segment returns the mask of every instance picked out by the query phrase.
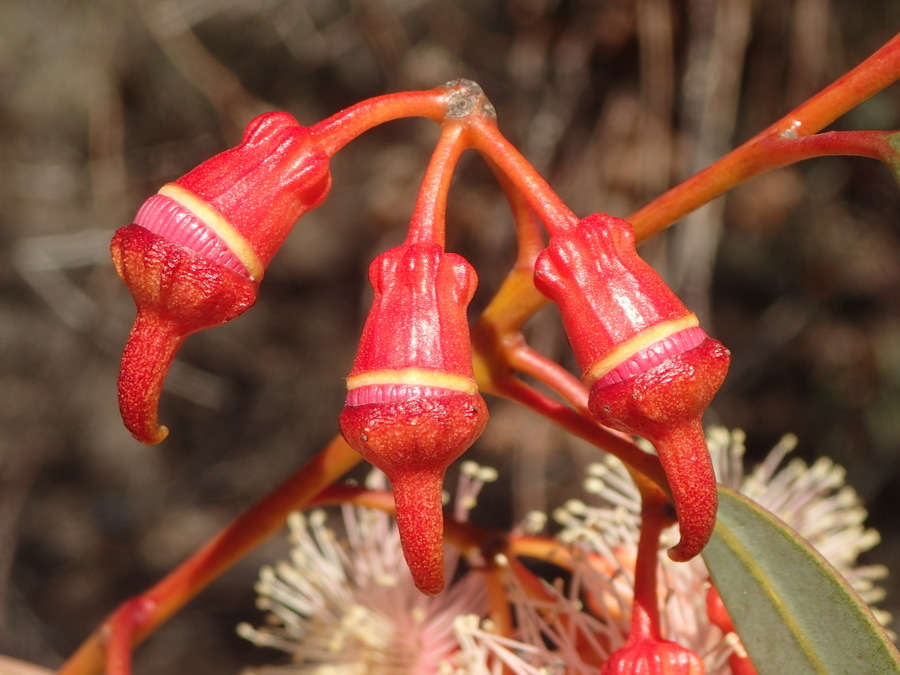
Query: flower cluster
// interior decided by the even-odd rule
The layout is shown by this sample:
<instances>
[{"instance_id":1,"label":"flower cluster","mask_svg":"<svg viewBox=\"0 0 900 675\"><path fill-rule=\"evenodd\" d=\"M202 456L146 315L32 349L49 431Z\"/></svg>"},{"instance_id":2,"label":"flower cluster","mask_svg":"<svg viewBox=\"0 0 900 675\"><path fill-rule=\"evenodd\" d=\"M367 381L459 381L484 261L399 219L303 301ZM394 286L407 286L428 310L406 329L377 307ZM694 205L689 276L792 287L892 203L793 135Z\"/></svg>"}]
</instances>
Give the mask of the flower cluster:
<instances>
[{"instance_id":1,"label":"flower cluster","mask_svg":"<svg viewBox=\"0 0 900 675\"><path fill-rule=\"evenodd\" d=\"M594 673L629 637L641 505L640 496L622 464L611 458L588 467L584 499L572 499L552 513L561 528L555 538L571 552L571 573L565 583L560 579L540 581L540 594L528 585L528 577L514 572L521 564L499 554L495 560L515 621L514 635L501 635L488 614L486 578L479 570L462 564L456 582L443 594L429 598L416 593L400 555L397 527L385 513L344 506L343 539L326 527L323 511L291 517L292 561L261 571L259 607L269 612L269 626L256 630L243 623L238 632L258 644L291 653L293 665L259 670L263 673L468 673L490 675L506 671L519 674ZM712 428L707 436L718 480L757 500L808 539L871 604L882 597L876 582L887 573L882 566L856 566L858 556L878 543L878 533L863 526L866 513L852 489L845 485L843 469L821 458L810 467L799 458L781 466L796 439L786 436L751 473L743 469L743 432ZM675 564L663 551L678 536L673 528L665 533L660 548L661 621L663 637L697 654L707 674L732 673L733 659L746 657L737 634L723 630L708 609L709 574L701 558ZM490 470L465 461L462 466L455 518L464 523L484 482L494 477ZM509 536L533 536L547 518L534 513ZM460 556L448 547L447 569L460 564ZM370 479L373 489L383 489L384 478L376 472ZM890 617L881 611L878 618L885 624Z\"/></svg>"},{"instance_id":2,"label":"flower cluster","mask_svg":"<svg viewBox=\"0 0 900 675\"><path fill-rule=\"evenodd\" d=\"M331 187L330 158L351 138L392 116L416 114L415 98L422 97L427 114L441 122L441 134L424 177L403 244L379 255L369 267L374 297L347 383L348 392L339 423L346 443L388 476L394 496L402 548L418 589L436 595L444 586L440 497L445 469L472 445L486 425L488 413L475 372L467 309L477 286L477 272L463 257L445 250L445 216L451 180L460 155L470 147L484 153L508 187L512 204L527 204L551 236L542 251L526 252L541 236L520 233L520 248L531 266L529 284L558 305L590 399L580 413L605 427L645 438L654 445L665 482L681 525L681 539L669 550L673 560L686 561L698 555L711 536L717 509L716 486L701 426L702 415L720 387L729 366L730 352L701 329L697 319L636 251L632 224L600 213L579 220L498 133L494 109L476 83L458 79L432 91L375 98L308 128L286 113L267 113L250 122L239 145L212 157L147 200L132 222L115 233L111 247L115 267L136 300L137 314L123 354L118 391L123 420L136 439L151 444L162 442L169 431L157 421L157 407L167 370L187 335L234 319L254 304L265 269L301 216L323 202ZM507 309L508 337L514 340L522 301ZM508 365L499 360L486 367L508 376ZM555 367L543 360L540 367L547 373Z\"/></svg>"},{"instance_id":3,"label":"flower cluster","mask_svg":"<svg viewBox=\"0 0 900 675\"><path fill-rule=\"evenodd\" d=\"M300 216L322 203L331 187L330 158L361 132L397 117L424 116L440 123L440 136L426 169L403 243L376 256L368 270L374 295L350 373L339 423L341 435L275 494L184 567L177 579L126 605L112 617L106 656L115 675L128 673L131 645L176 603L173 589L198 590L218 569L262 539L255 517L273 531L290 510L329 496L345 504L343 534L327 527L324 511L292 516L293 560L262 572L259 603L273 617L270 628L240 628L251 641L293 653L297 672L571 673L699 675L704 672L751 673L753 668L700 555L716 528L720 482L742 490L810 539L870 602L878 599L880 568L854 566L858 555L878 539L861 525L865 514L837 467L823 461L777 469L791 442L785 440L759 469L744 477L741 435L715 430L707 440L701 419L726 377L731 353L702 329L699 320L636 251L636 242L654 229L603 214L577 217L497 129L495 110L476 83L458 79L432 90L374 97L307 128L285 113L264 114L249 124L240 143L162 188L112 240L112 257L138 308L121 364L118 399L125 425L140 442L159 443L168 432L157 420L158 401L167 369L187 334L229 321L252 306L265 269ZM591 468L586 489L595 499L572 499L553 514L561 530L553 537L532 531L532 522L508 533L487 533L467 523L468 511L490 472L465 462L454 520L446 524L441 501L445 472L481 435L489 414L482 392L516 400L617 458ZM518 248L515 264L476 322L467 314L477 286L476 270L464 257L445 249L448 193L459 158L469 148L481 153L497 176L514 214ZM522 326L547 301L555 303L580 370L580 379L527 344ZM379 470L367 492L382 491L381 502L357 502L333 484L362 457ZM566 582L547 581L523 563L529 557L564 572ZM710 553L718 584L727 588ZM879 633L867 614L869 633Z\"/></svg>"}]
</instances>

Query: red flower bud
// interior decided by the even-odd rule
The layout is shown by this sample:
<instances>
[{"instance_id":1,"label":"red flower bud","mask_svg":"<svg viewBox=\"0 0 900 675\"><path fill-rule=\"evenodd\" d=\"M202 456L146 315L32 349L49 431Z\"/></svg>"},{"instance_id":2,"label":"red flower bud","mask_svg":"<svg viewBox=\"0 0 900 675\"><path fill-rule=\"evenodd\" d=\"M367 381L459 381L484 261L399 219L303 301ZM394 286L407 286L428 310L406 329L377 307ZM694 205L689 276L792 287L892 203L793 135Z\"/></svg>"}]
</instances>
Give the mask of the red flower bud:
<instances>
[{"instance_id":1,"label":"red flower bud","mask_svg":"<svg viewBox=\"0 0 900 675\"><path fill-rule=\"evenodd\" d=\"M698 322L651 267L636 254L632 225L620 219L598 214L580 221L576 228L554 233L546 250L538 258L535 268L536 287L559 305L565 328L590 393L589 406L594 417L604 425L646 438L654 444L668 478L680 523L681 541L669 553L674 560L684 561L696 555L706 544L714 526L717 506L716 482L701 423L703 413L725 377L731 354L717 341L707 337Z\"/></svg>"},{"instance_id":2,"label":"red flower bud","mask_svg":"<svg viewBox=\"0 0 900 675\"><path fill-rule=\"evenodd\" d=\"M486 423L487 411L474 380L466 309L478 282L473 268L460 256L445 252L438 244L406 244L381 254L370 266L370 280L375 292L354 365L347 380L348 394L339 424L347 442L387 475L392 485L402 546L417 587L426 594L434 595L443 589L443 517L440 505L444 470L476 440Z\"/></svg>"},{"instance_id":3,"label":"red flower bud","mask_svg":"<svg viewBox=\"0 0 900 675\"><path fill-rule=\"evenodd\" d=\"M259 116L249 124L239 145L211 158L146 201L133 223L117 231L110 246L116 269L131 291L139 311L124 351L119 380L119 401L124 423L137 439L146 443L159 443L168 431L157 423L158 400L167 369L187 334L232 320L252 305L266 266L299 217L322 202L330 185L327 156L318 149L306 129L285 113L271 113Z\"/></svg>"},{"instance_id":4,"label":"red flower bud","mask_svg":"<svg viewBox=\"0 0 900 675\"><path fill-rule=\"evenodd\" d=\"M737 636L736 629L720 595L716 588L711 585L707 588L706 601L707 615L711 623L719 628L726 636L732 633L732 638ZM745 648L738 639L728 659L731 675L757 675L757 671L750 660Z\"/></svg>"},{"instance_id":5,"label":"red flower bud","mask_svg":"<svg viewBox=\"0 0 900 675\"><path fill-rule=\"evenodd\" d=\"M714 586L709 585L706 595L706 605L707 615L711 623L721 629L725 633L734 633L736 630L719 593Z\"/></svg>"},{"instance_id":6,"label":"red flower bud","mask_svg":"<svg viewBox=\"0 0 900 675\"><path fill-rule=\"evenodd\" d=\"M705 669L703 662L696 653L671 641L648 638L628 642L612 654L604 663L601 670L602 675L704 675Z\"/></svg>"}]
</instances>

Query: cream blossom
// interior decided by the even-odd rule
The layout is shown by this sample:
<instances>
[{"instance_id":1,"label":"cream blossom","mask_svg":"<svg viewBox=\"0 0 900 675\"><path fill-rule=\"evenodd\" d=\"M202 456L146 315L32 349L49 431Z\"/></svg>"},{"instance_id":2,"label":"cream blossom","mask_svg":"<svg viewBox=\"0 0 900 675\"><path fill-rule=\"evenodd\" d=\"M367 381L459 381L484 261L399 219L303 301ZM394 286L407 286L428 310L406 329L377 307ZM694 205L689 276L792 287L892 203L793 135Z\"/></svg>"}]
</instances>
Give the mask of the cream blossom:
<instances>
[{"instance_id":1,"label":"cream blossom","mask_svg":"<svg viewBox=\"0 0 900 675\"><path fill-rule=\"evenodd\" d=\"M799 458L782 465L786 455L797 445L795 436L785 436L758 467L747 474L744 469L744 432L712 427L706 434L718 481L747 495L785 521L824 555L858 592L866 603L877 602L884 594L875 582L888 574L884 566L857 566L857 558L880 541L877 531L862 526L867 514L857 494L845 483L845 470L824 457L809 465ZM601 463L589 465L584 491L595 495L595 505L574 498L553 514L563 528L559 537L576 549L595 553L614 567L611 577L616 593L604 592L602 606L608 609L609 649L624 645L630 612L632 580L640 523L640 497L623 464L610 456ZM677 525L662 536L660 547L660 582L662 636L693 650L703 659L708 674L731 672L726 660L733 650L742 651L739 639L734 633L725 635L707 616L706 601L709 574L700 556L686 563L673 563L664 551L678 540ZM580 570L588 587L602 587L610 572L585 563ZM884 625L891 619L888 613L875 609L875 614Z\"/></svg>"},{"instance_id":2,"label":"cream blossom","mask_svg":"<svg viewBox=\"0 0 900 675\"><path fill-rule=\"evenodd\" d=\"M459 577L446 592L431 598L417 592L402 557L396 523L382 512L343 506L343 536L328 526L324 510L291 517L292 560L263 570L257 587L260 607L269 613L269 626L257 629L242 623L238 632L258 645L274 647L292 655L293 665L258 669L259 675L282 673L329 675L377 674L499 675L508 671L517 675L596 674L607 657L627 641L630 624L635 562L640 525L640 497L620 461L610 458L587 468L584 499L571 499L552 514L561 529L555 537L571 551L572 570L568 580L543 581L543 593L527 592L507 559L500 555L493 562L501 568L516 628L513 637L500 635L487 617L486 586L478 571L458 572L459 555L447 548L447 578ZM708 431L708 443L719 481L750 496L805 536L871 604L884 595L875 582L887 573L882 566L856 566L859 555L878 543L878 533L863 526L866 514L856 493L844 483L844 469L822 458L810 466L798 458L783 464L797 440L787 435L755 470L744 472L744 433L717 428ZM710 576L701 558L674 564L664 552L679 538L675 526L661 537L659 571L661 636L697 653L709 675L730 674L729 657L744 651L735 633L726 634L710 621L705 603ZM466 522L483 485L496 477L494 470L463 462L452 517ZM540 533L548 520L544 514L532 513L511 535ZM384 475L373 472L369 488L385 489ZM876 612L883 623L890 617Z\"/></svg>"},{"instance_id":3,"label":"cream blossom","mask_svg":"<svg viewBox=\"0 0 900 675\"><path fill-rule=\"evenodd\" d=\"M460 648L454 626L459 616L486 616L485 586L480 575L466 574L442 594L431 598L418 593L403 557L396 521L380 511L343 506L342 534L329 526L327 513L319 508L308 515L296 512L289 520L291 547L290 561L262 569L257 587L259 608L269 612L268 625L258 629L242 623L237 632L258 645L289 652L294 663L290 666L262 668L252 672L261 674L290 673L329 675L435 673L453 663ZM453 516L464 521L484 484L497 478L494 470L467 461L463 467ZM373 470L366 484L372 490L386 490L386 481L382 473ZM459 562L459 556L448 549L446 557L449 578Z\"/></svg>"}]
</instances>

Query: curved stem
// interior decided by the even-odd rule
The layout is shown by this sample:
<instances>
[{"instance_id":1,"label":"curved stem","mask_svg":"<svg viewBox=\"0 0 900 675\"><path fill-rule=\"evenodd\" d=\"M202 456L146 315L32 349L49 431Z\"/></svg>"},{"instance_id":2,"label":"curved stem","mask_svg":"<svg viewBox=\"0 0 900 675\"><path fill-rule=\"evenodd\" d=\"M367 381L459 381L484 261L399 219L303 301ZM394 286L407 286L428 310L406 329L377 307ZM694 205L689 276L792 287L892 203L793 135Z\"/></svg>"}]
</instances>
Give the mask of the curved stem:
<instances>
[{"instance_id":1,"label":"curved stem","mask_svg":"<svg viewBox=\"0 0 900 675\"><path fill-rule=\"evenodd\" d=\"M664 229L685 215L751 177L770 169L790 163L785 148L791 145L791 141L811 136L860 103L885 88L900 77L900 36L899 34L862 63L782 118L710 166L689 178L626 218L634 225L637 240L641 241ZM773 143L781 148L774 152Z\"/></svg>"},{"instance_id":2,"label":"curved stem","mask_svg":"<svg viewBox=\"0 0 900 675\"><path fill-rule=\"evenodd\" d=\"M440 123L445 118L449 91L447 87L438 87L430 90L394 93L368 99L351 106L309 127L310 134L319 139L319 146L330 158L348 143L365 132L385 122L411 117L424 117Z\"/></svg>"},{"instance_id":3,"label":"curved stem","mask_svg":"<svg viewBox=\"0 0 900 675\"><path fill-rule=\"evenodd\" d=\"M465 132L465 125L453 119L442 125L441 135L432 155L421 184L412 216L406 241L407 245L436 243L443 248L445 244L445 226L447 199L454 170L462 153L469 147Z\"/></svg>"},{"instance_id":4,"label":"curved stem","mask_svg":"<svg viewBox=\"0 0 900 675\"><path fill-rule=\"evenodd\" d=\"M528 345L524 341L509 351L508 358L510 365L520 372L538 379L559 394L578 411L586 416L590 416L588 404L589 392L578 378L560 365L542 354Z\"/></svg>"},{"instance_id":5,"label":"curved stem","mask_svg":"<svg viewBox=\"0 0 900 675\"><path fill-rule=\"evenodd\" d=\"M770 137L766 142L779 156L782 166L799 161L823 156L842 155L861 156L888 162L897 154L890 143L892 132L878 131L832 131L794 138Z\"/></svg>"},{"instance_id":6,"label":"curved stem","mask_svg":"<svg viewBox=\"0 0 900 675\"><path fill-rule=\"evenodd\" d=\"M459 110L465 111L475 107L477 101L485 99L479 85L467 80L457 80L429 90L394 93L371 98L351 106L309 127L309 132L317 141L317 146L330 158L348 143L369 129L392 120L413 117L424 117L440 123L460 116Z\"/></svg>"},{"instance_id":7,"label":"curved stem","mask_svg":"<svg viewBox=\"0 0 900 675\"><path fill-rule=\"evenodd\" d=\"M528 205L542 220L551 233L558 228L563 229L575 227L579 220L547 182L528 161L500 132L495 119L482 115L473 120L471 127L474 138L473 145L495 163L524 197Z\"/></svg>"},{"instance_id":8,"label":"curved stem","mask_svg":"<svg viewBox=\"0 0 900 675\"><path fill-rule=\"evenodd\" d=\"M667 479L657 456L643 451L625 434L603 427L569 407L552 399L510 375L506 375L492 381L492 385L488 390L517 402L537 412L562 428L616 457L633 470L645 476L668 494L668 484Z\"/></svg>"},{"instance_id":9,"label":"curved stem","mask_svg":"<svg viewBox=\"0 0 900 675\"><path fill-rule=\"evenodd\" d=\"M97 628L58 672L62 675L81 675L98 674L103 670L108 652L116 657L118 671L110 670L111 675L126 675L129 660L124 655L130 651L130 646L140 642L238 560L279 529L292 511L303 507L318 493L362 460L341 437L336 437L331 443L273 492L241 515L222 532L154 586L140 596L124 603Z\"/></svg>"},{"instance_id":10,"label":"curved stem","mask_svg":"<svg viewBox=\"0 0 900 675\"><path fill-rule=\"evenodd\" d=\"M525 196L491 159L487 157L487 162L504 191L515 221L517 242L517 253L514 265L472 329L475 333L481 330L495 337L496 342L506 336L520 335L523 324L550 300L535 288L533 279L534 263L546 245L538 218L528 204Z\"/></svg>"}]
</instances>

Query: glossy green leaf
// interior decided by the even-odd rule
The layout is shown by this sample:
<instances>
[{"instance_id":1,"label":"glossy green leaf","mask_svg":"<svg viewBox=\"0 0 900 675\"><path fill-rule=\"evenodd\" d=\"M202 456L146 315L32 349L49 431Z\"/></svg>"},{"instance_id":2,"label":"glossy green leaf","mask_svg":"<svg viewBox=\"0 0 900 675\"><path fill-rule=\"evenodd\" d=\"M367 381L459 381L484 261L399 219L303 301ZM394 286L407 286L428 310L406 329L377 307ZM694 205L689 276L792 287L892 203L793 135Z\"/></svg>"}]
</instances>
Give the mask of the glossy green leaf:
<instances>
[{"instance_id":1,"label":"glossy green leaf","mask_svg":"<svg viewBox=\"0 0 900 675\"><path fill-rule=\"evenodd\" d=\"M804 675L808 673L868 675L900 673L900 656L867 607L834 568L800 536L763 508L733 490L719 486L720 507L715 532L703 555L712 577L755 667L760 675Z\"/></svg>"}]
</instances>

